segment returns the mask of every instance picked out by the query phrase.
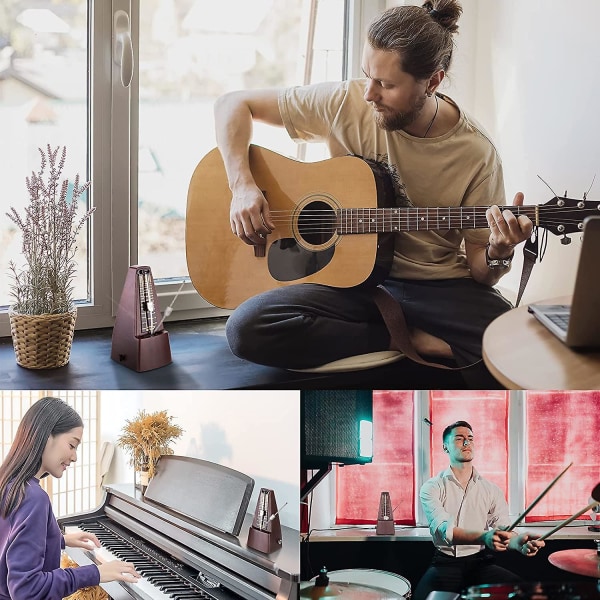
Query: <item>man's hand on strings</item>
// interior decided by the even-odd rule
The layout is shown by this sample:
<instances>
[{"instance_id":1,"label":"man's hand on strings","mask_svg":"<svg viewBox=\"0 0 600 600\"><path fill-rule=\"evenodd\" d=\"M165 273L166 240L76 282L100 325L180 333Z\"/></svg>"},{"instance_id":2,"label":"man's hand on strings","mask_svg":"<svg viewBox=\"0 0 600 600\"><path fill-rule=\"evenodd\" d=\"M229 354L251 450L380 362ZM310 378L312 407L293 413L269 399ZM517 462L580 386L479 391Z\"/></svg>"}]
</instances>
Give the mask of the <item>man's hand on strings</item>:
<instances>
[{"instance_id":1,"label":"man's hand on strings","mask_svg":"<svg viewBox=\"0 0 600 600\"><path fill-rule=\"evenodd\" d=\"M230 208L230 221L232 233L248 245L266 245L266 237L275 227L271 217L268 202L259 188L255 185L234 190Z\"/></svg>"},{"instance_id":2,"label":"man's hand on strings","mask_svg":"<svg viewBox=\"0 0 600 600\"><path fill-rule=\"evenodd\" d=\"M525 215L516 216L508 209L500 210L499 206L493 205L486 212L486 217L491 231L489 239L489 256L493 259L502 259L511 256L516 245L526 240L531 236L533 228L533 222ZM513 201L513 206L523 206L524 194L518 191Z\"/></svg>"}]
</instances>

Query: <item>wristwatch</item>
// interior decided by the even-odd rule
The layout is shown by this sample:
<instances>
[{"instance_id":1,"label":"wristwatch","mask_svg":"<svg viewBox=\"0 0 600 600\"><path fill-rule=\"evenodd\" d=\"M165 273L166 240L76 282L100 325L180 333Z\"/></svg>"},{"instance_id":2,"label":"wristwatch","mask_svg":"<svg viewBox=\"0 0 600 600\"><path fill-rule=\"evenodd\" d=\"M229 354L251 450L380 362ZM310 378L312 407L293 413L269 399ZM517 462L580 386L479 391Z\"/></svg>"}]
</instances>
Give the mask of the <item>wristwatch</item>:
<instances>
[{"instance_id":1,"label":"wristwatch","mask_svg":"<svg viewBox=\"0 0 600 600\"><path fill-rule=\"evenodd\" d=\"M486 263L489 269L505 269L510 267L511 265L514 254L514 249L511 255L505 258L497 259L491 259L489 255L489 251L490 243L488 242L486 246L485 253Z\"/></svg>"}]
</instances>

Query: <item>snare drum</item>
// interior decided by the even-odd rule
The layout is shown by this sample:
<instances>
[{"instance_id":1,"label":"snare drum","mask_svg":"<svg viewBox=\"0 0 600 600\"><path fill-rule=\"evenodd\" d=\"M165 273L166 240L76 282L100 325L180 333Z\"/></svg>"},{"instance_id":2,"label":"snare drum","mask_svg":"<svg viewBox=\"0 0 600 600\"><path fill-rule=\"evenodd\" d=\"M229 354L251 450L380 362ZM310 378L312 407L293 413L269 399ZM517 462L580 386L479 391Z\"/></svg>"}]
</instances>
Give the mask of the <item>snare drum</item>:
<instances>
[{"instance_id":1,"label":"snare drum","mask_svg":"<svg viewBox=\"0 0 600 600\"><path fill-rule=\"evenodd\" d=\"M364 588L387 593L380 597L388 600L398 600L411 598L411 587L409 582L402 576L389 572L379 570L367 569L349 569L345 570L332 571L328 573L330 583L347 584L355 584Z\"/></svg>"},{"instance_id":2,"label":"snare drum","mask_svg":"<svg viewBox=\"0 0 600 600\"><path fill-rule=\"evenodd\" d=\"M598 599L600 592L599 582L552 582L548 583L534 582L526 582L515 584L491 584L472 586L460 595L463 600L477 600L481 599L492 600L510 600L514 599L535 600L585 600Z\"/></svg>"}]
</instances>

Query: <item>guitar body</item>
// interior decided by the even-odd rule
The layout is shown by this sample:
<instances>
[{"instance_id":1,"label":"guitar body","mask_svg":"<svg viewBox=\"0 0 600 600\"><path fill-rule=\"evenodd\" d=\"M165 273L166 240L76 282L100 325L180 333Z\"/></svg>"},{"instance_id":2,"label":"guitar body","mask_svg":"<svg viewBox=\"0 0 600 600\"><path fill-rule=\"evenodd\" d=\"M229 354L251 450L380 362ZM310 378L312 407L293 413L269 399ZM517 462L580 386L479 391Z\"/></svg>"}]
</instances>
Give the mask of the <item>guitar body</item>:
<instances>
[{"instance_id":1,"label":"guitar body","mask_svg":"<svg viewBox=\"0 0 600 600\"><path fill-rule=\"evenodd\" d=\"M232 309L248 298L276 287L309 282L344 288L365 284L376 284L386 277L391 266L394 244L393 233L375 233L338 235L336 211L342 208L376 208L394 205L394 190L389 175L378 165L353 156L340 157L313 163L305 163L288 158L258 146L250 146L250 165L254 178L267 199L277 227L266 238L266 247L250 246L240 241L231 231L229 214L231 195L221 155L217 148L209 152L196 167L189 186L186 219L186 250L189 275L198 293L213 306ZM326 226L314 227L314 217L317 213L322 224L324 214Z\"/></svg>"}]
</instances>

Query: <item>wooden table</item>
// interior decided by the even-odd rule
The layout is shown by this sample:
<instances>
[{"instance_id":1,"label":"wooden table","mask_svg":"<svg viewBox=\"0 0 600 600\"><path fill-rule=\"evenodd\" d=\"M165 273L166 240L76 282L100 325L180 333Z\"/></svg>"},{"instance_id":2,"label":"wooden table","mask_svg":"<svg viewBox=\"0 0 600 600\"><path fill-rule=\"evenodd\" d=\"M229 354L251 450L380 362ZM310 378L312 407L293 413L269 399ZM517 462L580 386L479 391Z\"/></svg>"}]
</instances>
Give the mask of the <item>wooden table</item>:
<instances>
[{"instance_id":1,"label":"wooden table","mask_svg":"<svg viewBox=\"0 0 600 600\"><path fill-rule=\"evenodd\" d=\"M527 310L527 306L522 306L505 313L493 321L485 331L483 339L483 358L489 370L500 383L509 389L552 390L585 390L600 389L600 352L577 352L569 348L548 330ZM570 304L570 297L547 300L548 304Z\"/></svg>"}]
</instances>

